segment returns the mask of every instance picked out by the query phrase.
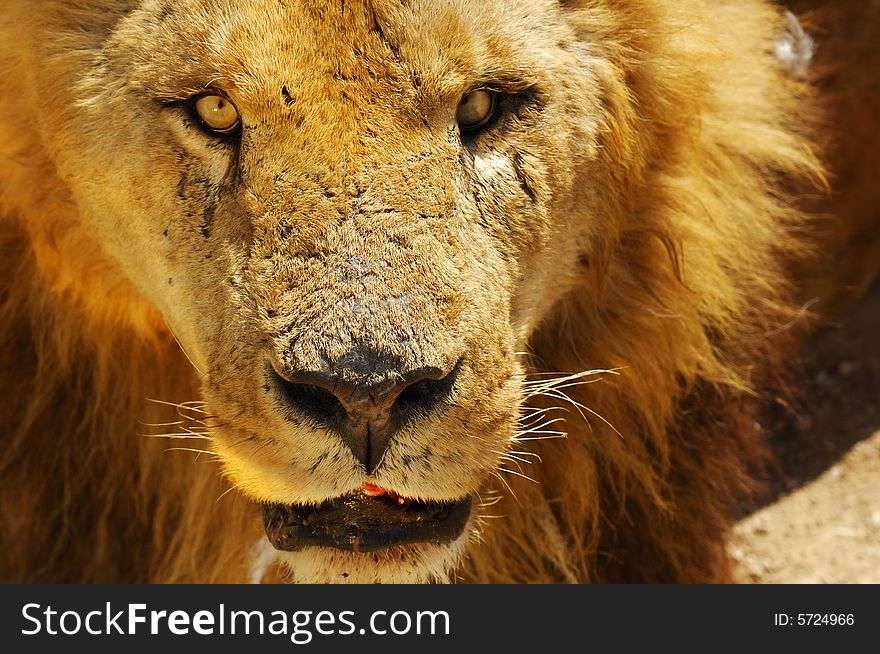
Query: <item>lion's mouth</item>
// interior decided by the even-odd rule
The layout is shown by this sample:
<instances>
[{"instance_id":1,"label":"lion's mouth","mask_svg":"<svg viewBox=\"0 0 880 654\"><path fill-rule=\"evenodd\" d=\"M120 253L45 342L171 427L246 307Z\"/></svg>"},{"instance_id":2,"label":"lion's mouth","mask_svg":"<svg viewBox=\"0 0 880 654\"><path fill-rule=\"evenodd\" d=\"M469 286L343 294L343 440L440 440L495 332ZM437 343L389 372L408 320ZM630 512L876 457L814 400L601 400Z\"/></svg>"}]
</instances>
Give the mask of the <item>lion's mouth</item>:
<instances>
[{"instance_id":1,"label":"lion's mouth","mask_svg":"<svg viewBox=\"0 0 880 654\"><path fill-rule=\"evenodd\" d=\"M430 542L440 544L452 542L462 534L471 512L472 500L470 496L455 502L428 502L403 498L395 493L365 483L361 491L314 506L298 505L263 504L264 524L269 541L277 550L296 551L309 546L329 547L356 552L370 552L396 546Z\"/></svg>"}]
</instances>

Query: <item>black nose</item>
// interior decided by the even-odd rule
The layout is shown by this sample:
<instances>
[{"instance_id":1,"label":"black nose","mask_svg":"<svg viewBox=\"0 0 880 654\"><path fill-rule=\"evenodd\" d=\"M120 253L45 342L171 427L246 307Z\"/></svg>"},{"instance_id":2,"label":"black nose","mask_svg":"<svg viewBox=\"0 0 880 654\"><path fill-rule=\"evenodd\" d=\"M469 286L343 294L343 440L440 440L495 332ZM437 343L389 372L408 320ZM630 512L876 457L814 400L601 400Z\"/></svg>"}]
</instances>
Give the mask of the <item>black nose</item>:
<instances>
[{"instance_id":1,"label":"black nose","mask_svg":"<svg viewBox=\"0 0 880 654\"><path fill-rule=\"evenodd\" d=\"M407 369L398 358L362 349L350 351L328 370L319 372L298 370L279 372L272 366L272 374L284 403L299 413L336 432L370 474L377 468L395 433L408 422L432 411L450 394L461 365L461 360L450 370L430 366Z\"/></svg>"}]
</instances>

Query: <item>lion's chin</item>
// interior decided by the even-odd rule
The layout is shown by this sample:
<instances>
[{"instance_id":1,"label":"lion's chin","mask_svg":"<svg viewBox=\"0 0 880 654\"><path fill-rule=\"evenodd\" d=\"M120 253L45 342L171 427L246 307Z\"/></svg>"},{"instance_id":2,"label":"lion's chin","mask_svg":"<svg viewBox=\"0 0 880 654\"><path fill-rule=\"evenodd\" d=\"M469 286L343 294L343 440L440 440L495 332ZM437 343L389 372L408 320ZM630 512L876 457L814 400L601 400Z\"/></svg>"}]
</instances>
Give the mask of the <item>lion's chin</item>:
<instances>
[{"instance_id":1,"label":"lion's chin","mask_svg":"<svg viewBox=\"0 0 880 654\"><path fill-rule=\"evenodd\" d=\"M462 534L471 514L472 496L466 496L456 501L441 501L409 500L395 493L370 484L364 484L365 489L315 505L264 503L263 508L264 524L268 538L274 547L283 551L296 551L306 547L329 547L361 553L428 542L440 544L452 542Z\"/></svg>"},{"instance_id":2,"label":"lion's chin","mask_svg":"<svg viewBox=\"0 0 880 654\"><path fill-rule=\"evenodd\" d=\"M453 579L454 572L462 556L470 534L469 528L455 541L443 544L425 543L395 547L367 553L357 553L338 549L321 547L309 547L293 552L276 552L277 560L285 566L293 582L297 583L412 584L439 583L450 583Z\"/></svg>"},{"instance_id":3,"label":"lion's chin","mask_svg":"<svg viewBox=\"0 0 880 654\"><path fill-rule=\"evenodd\" d=\"M359 491L315 505L285 505L268 503L263 505L264 522L268 542L277 550L276 559L286 567L293 581L299 583L351 583L374 584L446 583L450 581L473 527L472 497L467 495L457 501L431 501L407 499L391 491L366 482Z\"/></svg>"}]
</instances>

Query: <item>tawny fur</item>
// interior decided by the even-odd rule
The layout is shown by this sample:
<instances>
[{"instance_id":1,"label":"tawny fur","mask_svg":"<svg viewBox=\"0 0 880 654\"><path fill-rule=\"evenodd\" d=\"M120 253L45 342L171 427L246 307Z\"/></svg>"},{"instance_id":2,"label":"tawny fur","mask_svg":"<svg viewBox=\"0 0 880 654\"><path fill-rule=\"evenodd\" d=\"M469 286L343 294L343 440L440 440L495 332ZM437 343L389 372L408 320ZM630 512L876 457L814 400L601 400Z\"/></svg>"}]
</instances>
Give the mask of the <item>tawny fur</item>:
<instances>
[{"instance_id":1,"label":"tawny fur","mask_svg":"<svg viewBox=\"0 0 880 654\"><path fill-rule=\"evenodd\" d=\"M805 218L794 195L822 186L812 89L778 65L772 49L787 25L779 8L765 1L629 0L454 2L239 3L7 0L0 12L0 205L2 249L0 472L0 579L6 581L247 582L262 529L257 501L315 502L359 487L364 473L333 434L287 423L261 389L262 362L305 366L341 356L352 343L371 338L406 362L465 360L455 404L395 441L374 480L412 495L440 499L478 492L483 503L467 535L452 546L364 555L301 553L276 574L309 581L698 582L728 580L724 536L762 446L743 408L745 399L778 385L789 357L787 324L798 314L786 276L804 252ZM458 95L504 65L544 106L464 150L448 127ZM189 128L170 105L210 85L222 86L249 116L247 148L235 155ZM141 436L145 423L179 422L176 410L145 398L181 404L204 396L205 404L183 406L184 424L208 438L182 441L185 448L213 450L217 457L170 450L179 442ZM554 389L526 382L586 370L602 371ZM525 440L560 428L566 439ZM516 437L542 420L566 420Z\"/></svg>"}]
</instances>

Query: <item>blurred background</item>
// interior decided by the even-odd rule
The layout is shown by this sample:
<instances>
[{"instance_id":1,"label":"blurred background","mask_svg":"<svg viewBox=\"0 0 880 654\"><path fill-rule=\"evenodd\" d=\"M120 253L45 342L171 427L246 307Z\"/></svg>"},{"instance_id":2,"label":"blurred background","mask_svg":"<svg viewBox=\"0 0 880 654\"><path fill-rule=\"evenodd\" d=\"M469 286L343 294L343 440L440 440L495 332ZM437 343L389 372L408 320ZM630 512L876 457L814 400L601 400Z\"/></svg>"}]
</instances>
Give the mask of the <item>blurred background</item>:
<instances>
[{"instance_id":1,"label":"blurred background","mask_svg":"<svg viewBox=\"0 0 880 654\"><path fill-rule=\"evenodd\" d=\"M823 327L808 340L803 350L803 386L793 411L783 411L776 424L764 425L778 464L769 471L766 491L745 512L732 537L729 550L738 565L737 580L754 583L880 583L880 284L876 284L848 315Z\"/></svg>"}]
</instances>

